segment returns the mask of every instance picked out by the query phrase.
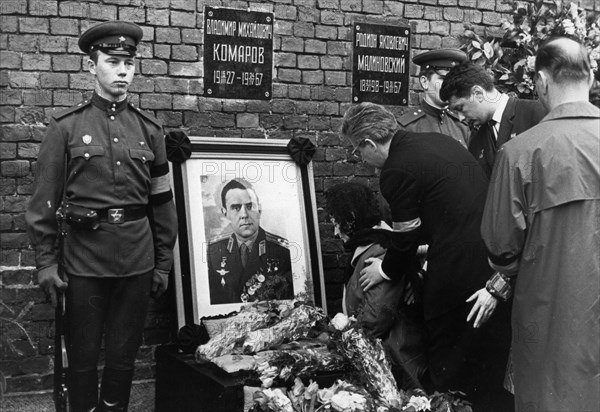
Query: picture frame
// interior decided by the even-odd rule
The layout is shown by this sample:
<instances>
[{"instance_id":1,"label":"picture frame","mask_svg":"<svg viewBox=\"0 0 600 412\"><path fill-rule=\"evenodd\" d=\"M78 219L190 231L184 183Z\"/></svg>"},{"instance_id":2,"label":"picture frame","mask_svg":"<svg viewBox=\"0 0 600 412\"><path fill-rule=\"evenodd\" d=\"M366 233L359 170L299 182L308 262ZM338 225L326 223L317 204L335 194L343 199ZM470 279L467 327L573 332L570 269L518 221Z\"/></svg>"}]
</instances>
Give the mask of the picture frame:
<instances>
[{"instance_id":1,"label":"picture frame","mask_svg":"<svg viewBox=\"0 0 600 412\"><path fill-rule=\"evenodd\" d=\"M189 136L192 156L180 163L171 163L172 181L178 218L179 233L174 252L175 289L179 327L192 323L199 324L201 318L218 318L239 310L244 303L259 300L305 298L326 310L325 292L312 163L304 165L296 163L288 152L288 140L247 139ZM250 260L252 264L239 265L244 233L238 230L249 227L258 229L254 236ZM252 206L257 220L250 224L248 216L241 218L242 223L238 228L233 212L251 214ZM233 180L251 187L247 190L235 187ZM253 197L235 201L229 201L233 195ZM223 207L224 195L228 199L229 209ZM277 294L284 289L286 294Z\"/></svg>"}]
</instances>

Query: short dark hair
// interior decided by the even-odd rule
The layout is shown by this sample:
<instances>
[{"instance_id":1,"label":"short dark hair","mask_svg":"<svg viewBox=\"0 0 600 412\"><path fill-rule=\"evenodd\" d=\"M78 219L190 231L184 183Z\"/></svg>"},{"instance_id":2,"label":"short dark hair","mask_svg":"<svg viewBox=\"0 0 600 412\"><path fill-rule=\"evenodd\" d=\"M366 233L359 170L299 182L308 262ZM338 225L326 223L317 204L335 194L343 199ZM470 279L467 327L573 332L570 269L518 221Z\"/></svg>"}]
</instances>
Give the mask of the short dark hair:
<instances>
[{"instance_id":1,"label":"short dark hair","mask_svg":"<svg viewBox=\"0 0 600 412\"><path fill-rule=\"evenodd\" d=\"M326 204L325 208L327 212L339 225L341 231L350 237L359 230L371 228L376 225L382 220L380 212L379 203L376 196L370 188L363 184L355 182L348 182L335 185L328 189L325 193Z\"/></svg>"},{"instance_id":2,"label":"short dark hair","mask_svg":"<svg viewBox=\"0 0 600 412\"><path fill-rule=\"evenodd\" d=\"M420 70L419 77L424 76L429 80L431 80L432 75L436 73L436 69L431 66L427 66L426 68L423 68Z\"/></svg>"},{"instance_id":3,"label":"short dark hair","mask_svg":"<svg viewBox=\"0 0 600 412\"><path fill-rule=\"evenodd\" d=\"M97 49L93 49L95 50L91 50L89 54L89 58L96 64L98 63L99 50Z\"/></svg>"},{"instance_id":4,"label":"short dark hair","mask_svg":"<svg viewBox=\"0 0 600 412\"><path fill-rule=\"evenodd\" d=\"M235 189L247 190L252 188L235 179L233 179L227 183L223 188L221 191L221 200L223 208L226 208L226 195L228 191Z\"/></svg>"},{"instance_id":5,"label":"short dark hair","mask_svg":"<svg viewBox=\"0 0 600 412\"><path fill-rule=\"evenodd\" d=\"M578 41L572 38L561 36L556 36L545 40L540 46L536 55L535 68L536 73L541 70L546 71L556 83L568 83L588 81L590 76L591 66L588 53L585 47Z\"/></svg>"},{"instance_id":6,"label":"short dark hair","mask_svg":"<svg viewBox=\"0 0 600 412\"><path fill-rule=\"evenodd\" d=\"M440 99L444 101L449 101L452 96L459 98L468 97L471 93L472 87L477 85L481 87L486 91L491 92L494 88L494 82L492 76L487 72L485 68L476 64L467 62L453 67L446 75L440 91Z\"/></svg>"}]
</instances>

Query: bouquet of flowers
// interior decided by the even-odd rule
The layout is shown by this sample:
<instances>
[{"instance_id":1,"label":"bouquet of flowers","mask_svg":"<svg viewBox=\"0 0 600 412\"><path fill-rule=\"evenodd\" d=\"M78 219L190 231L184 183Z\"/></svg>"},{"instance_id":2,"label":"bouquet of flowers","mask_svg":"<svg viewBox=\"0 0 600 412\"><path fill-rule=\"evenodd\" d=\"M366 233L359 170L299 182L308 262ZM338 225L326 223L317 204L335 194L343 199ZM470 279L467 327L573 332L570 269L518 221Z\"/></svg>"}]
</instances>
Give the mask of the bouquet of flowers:
<instances>
[{"instance_id":1,"label":"bouquet of flowers","mask_svg":"<svg viewBox=\"0 0 600 412\"><path fill-rule=\"evenodd\" d=\"M337 371L349 368L348 364L342 356L323 347L310 348L293 350L282 350L264 351L257 353L254 357L263 387L268 388L272 386L274 379L288 380L292 377L307 377L319 372Z\"/></svg>"},{"instance_id":2,"label":"bouquet of flowers","mask_svg":"<svg viewBox=\"0 0 600 412\"><path fill-rule=\"evenodd\" d=\"M279 302L273 301L268 302L259 302L243 306L238 314L230 317L223 330L213 337L205 344L198 347L195 352L196 360L200 362L213 359L220 356L233 352L236 346L244 341L249 332L262 328L267 327L290 314L292 309L292 304L284 301Z\"/></svg>"},{"instance_id":3,"label":"bouquet of flowers","mask_svg":"<svg viewBox=\"0 0 600 412\"><path fill-rule=\"evenodd\" d=\"M224 329L205 344L198 347L196 351L196 361L210 360L226 354L235 352L254 353L277 345L287 340L293 340L305 336L313 325L324 316L322 310L311 305L307 305L303 302L287 303L283 301L267 301L250 304L242 307L241 311L236 315L231 317L226 324Z\"/></svg>"},{"instance_id":4,"label":"bouquet of flowers","mask_svg":"<svg viewBox=\"0 0 600 412\"><path fill-rule=\"evenodd\" d=\"M277 345L281 343L285 340L291 341L307 335L310 329L316 322L324 317L322 310L310 305L302 304L293 309L285 318L278 322L267 328L263 328L247 332L244 339L243 350L246 353L255 353L260 351Z\"/></svg>"},{"instance_id":5,"label":"bouquet of flowers","mask_svg":"<svg viewBox=\"0 0 600 412\"><path fill-rule=\"evenodd\" d=\"M362 411L367 412L373 412L388 411L388 409L377 408L372 397L365 389L342 380L338 380L335 384L328 388L319 389L318 383L312 382L306 387L300 379L296 378L294 385L290 390L286 391L280 388L259 390L254 395L254 405L249 412L319 412L323 411L356 412Z\"/></svg>"},{"instance_id":6,"label":"bouquet of flowers","mask_svg":"<svg viewBox=\"0 0 600 412\"><path fill-rule=\"evenodd\" d=\"M405 395L398 390L396 382L391 371L391 367L380 339L370 339L356 324L352 318L347 318L343 313L339 313L331 320L331 325L335 328L334 339L338 349L352 364L358 371L367 390L383 405L389 407L400 407L404 402Z\"/></svg>"}]
</instances>

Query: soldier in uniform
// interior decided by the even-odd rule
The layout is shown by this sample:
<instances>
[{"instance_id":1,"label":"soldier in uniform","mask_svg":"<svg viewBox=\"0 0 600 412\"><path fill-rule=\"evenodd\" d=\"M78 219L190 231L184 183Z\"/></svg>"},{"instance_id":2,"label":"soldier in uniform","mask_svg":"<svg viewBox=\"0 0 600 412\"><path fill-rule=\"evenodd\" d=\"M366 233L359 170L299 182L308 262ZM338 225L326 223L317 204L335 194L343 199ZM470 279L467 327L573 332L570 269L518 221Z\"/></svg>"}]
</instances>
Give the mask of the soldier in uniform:
<instances>
[{"instance_id":1,"label":"soldier in uniform","mask_svg":"<svg viewBox=\"0 0 600 412\"><path fill-rule=\"evenodd\" d=\"M248 183L237 178L227 183L221 191L222 213L230 222L230 230L226 230L224 235L211 241L208 247L209 284L211 304L220 304L272 299L290 299L294 297L289 245L286 239L265 231L260 225L261 207L255 191Z\"/></svg>"},{"instance_id":2,"label":"soldier in uniform","mask_svg":"<svg viewBox=\"0 0 600 412\"><path fill-rule=\"evenodd\" d=\"M446 103L440 99L439 90L447 72L454 66L468 60L467 56L463 51L456 49L440 49L419 54L413 58L413 62L421 67L419 80L424 92L424 98L421 102L420 108L409 110L398 119L399 124L409 132L432 132L441 133L452 137L461 143L465 148L467 147L470 130L467 124L461 121L458 115L448 109Z\"/></svg>"},{"instance_id":3,"label":"soldier in uniform","mask_svg":"<svg viewBox=\"0 0 600 412\"><path fill-rule=\"evenodd\" d=\"M55 305L57 289L66 291L66 337L69 362L69 400L72 411L127 411L136 355L141 341L150 294L159 296L166 290L172 262L177 222L170 186L163 130L160 122L127 102L127 93L134 76L136 48L143 34L139 26L130 22L112 21L93 26L80 37L79 48L89 56L87 65L95 80L95 89L90 99L53 116L40 149L36 171L37 185L26 214L29 234L35 250L39 284ZM58 272L58 252L55 245L58 232L56 213L60 205L66 218L63 259L65 276L61 281ZM105 348L105 360L99 399L97 369L101 347Z\"/></svg>"}]
</instances>

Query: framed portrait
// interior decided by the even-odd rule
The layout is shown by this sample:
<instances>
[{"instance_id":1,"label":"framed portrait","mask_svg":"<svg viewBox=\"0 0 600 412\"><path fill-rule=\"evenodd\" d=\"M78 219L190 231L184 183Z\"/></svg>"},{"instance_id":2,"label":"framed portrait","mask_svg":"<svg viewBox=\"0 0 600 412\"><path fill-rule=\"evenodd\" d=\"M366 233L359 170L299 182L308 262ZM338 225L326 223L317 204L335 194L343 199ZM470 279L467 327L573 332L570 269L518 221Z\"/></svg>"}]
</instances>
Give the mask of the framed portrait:
<instances>
[{"instance_id":1,"label":"framed portrait","mask_svg":"<svg viewBox=\"0 0 600 412\"><path fill-rule=\"evenodd\" d=\"M190 136L191 156L186 161L172 164L173 185L179 225L178 243L175 248L175 283L179 326L198 322L202 317L216 317L239 310L243 303L266 300L308 299L318 306L325 307L324 284L312 168L312 164L299 165L290 157L285 140L210 138Z\"/></svg>"}]
</instances>

